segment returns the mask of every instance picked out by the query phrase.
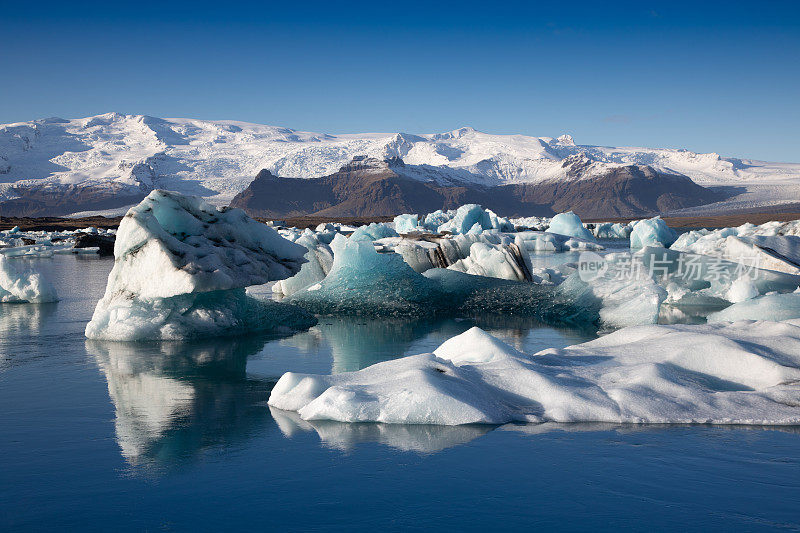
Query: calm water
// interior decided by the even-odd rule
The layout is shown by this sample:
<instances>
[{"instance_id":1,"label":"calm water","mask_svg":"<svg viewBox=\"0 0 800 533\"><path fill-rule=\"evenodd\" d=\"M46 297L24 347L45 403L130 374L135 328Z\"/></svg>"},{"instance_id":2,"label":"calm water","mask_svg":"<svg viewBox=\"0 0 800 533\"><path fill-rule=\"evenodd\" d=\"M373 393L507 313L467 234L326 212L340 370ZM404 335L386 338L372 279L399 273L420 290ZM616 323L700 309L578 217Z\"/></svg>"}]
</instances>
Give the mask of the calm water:
<instances>
[{"instance_id":1,"label":"calm water","mask_svg":"<svg viewBox=\"0 0 800 533\"><path fill-rule=\"evenodd\" d=\"M467 530L540 528L614 530L622 527L644 530L800 529L800 431L757 428L671 427L627 427L576 425L434 427L302 422L288 413L271 412L265 402L276 379L287 370L318 373L354 370L392 357L428 351L476 323L471 321L412 322L324 319L313 330L284 339L259 336L190 344L170 343L132 345L86 341L82 331L102 290L112 261L66 256L36 262L61 284L62 302L46 305L5 305L0 308L0 530L175 530L210 531L222 529ZM486 318L478 324L526 352L588 340L586 332L557 330L529 321Z\"/></svg>"}]
</instances>

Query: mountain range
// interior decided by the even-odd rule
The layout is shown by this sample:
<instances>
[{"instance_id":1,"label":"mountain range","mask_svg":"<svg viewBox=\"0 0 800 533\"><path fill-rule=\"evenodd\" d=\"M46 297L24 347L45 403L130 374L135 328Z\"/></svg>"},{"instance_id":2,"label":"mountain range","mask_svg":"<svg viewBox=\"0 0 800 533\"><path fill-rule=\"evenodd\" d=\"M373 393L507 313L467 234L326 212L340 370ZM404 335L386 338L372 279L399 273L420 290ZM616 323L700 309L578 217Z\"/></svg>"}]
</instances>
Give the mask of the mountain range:
<instances>
[{"instance_id":1,"label":"mountain range","mask_svg":"<svg viewBox=\"0 0 800 533\"><path fill-rule=\"evenodd\" d=\"M800 164L767 162L696 153L680 149L620 148L576 144L570 136L548 137L485 134L467 127L440 134L375 133L333 135L239 122L172 119L112 113L79 119L52 118L0 126L0 215L19 216L117 214L156 187L204 197L216 205L234 204L260 216L278 217L299 215L358 216L430 211L469 202L481 203L505 215L547 214L570 209L588 217L715 213L768 208L774 210L800 202Z\"/></svg>"}]
</instances>

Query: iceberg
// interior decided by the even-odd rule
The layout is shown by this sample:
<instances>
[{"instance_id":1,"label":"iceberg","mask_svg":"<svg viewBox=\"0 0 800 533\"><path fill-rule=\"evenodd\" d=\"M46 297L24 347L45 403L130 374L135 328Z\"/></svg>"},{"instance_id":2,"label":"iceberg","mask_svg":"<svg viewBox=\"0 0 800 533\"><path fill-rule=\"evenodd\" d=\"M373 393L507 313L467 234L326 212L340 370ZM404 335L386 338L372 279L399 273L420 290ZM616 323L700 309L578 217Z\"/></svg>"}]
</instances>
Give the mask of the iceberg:
<instances>
[{"instance_id":1,"label":"iceberg","mask_svg":"<svg viewBox=\"0 0 800 533\"><path fill-rule=\"evenodd\" d=\"M779 321L800 318L800 292L779 294L770 294L742 300L722 310L708 315L708 322L730 322L742 320L766 320Z\"/></svg>"},{"instance_id":2,"label":"iceberg","mask_svg":"<svg viewBox=\"0 0 800 533\"><path fill-rule=\"evenodd\" d=\"M612 223L600 223L595 225L592 231L595 237L601 239L629 239L632 229L632 224Z\"/></svg>"},{"instance_id":3,"label":"iceberg","mask_svg":"<svg viewBox=\"0 0 800 533\"><path fill-rule=\"evenodd\" d=\"M561 422L654 423L772 425L800 425L800 321L774 322L743 321L731 324L652 326L630 327L583 344L526 355L476 327L448 340L433 352L379 363L357 372L329 375L285 373L273 388L268 403L271 407L296 412L305 421L376 422L391 424L440 424L445 425Z\"/></svg>"},{"instance_id":4,"label":"iceberg","mask_svg":"<svg viewBox=\"0 0 800 533\"><path fill-rule=\"evenodd\" d=\"M398 233L388 225L380 223L371 223L371 224L358 227L349 238L355 241L363 240L366 241L372 241L392 237L397 237Z\"/></svg>"},{"instance_id":5,"label":"iceberg","mask_svg":"<svg viewBox=\"0 0 800 533\"><path fill-rule=\"evenodd\" d=\"M602 256L590 252L581 255L577 270L568 276L564 282L558 286L557 291L580 307L596 311L600 319L600 325L608 329L613 329L637 325L654 324L658 321L661 304L666 300L667 291L660 286L645 266L640 256L628 253L618 253ZM593 265L597 266L595 271L587 269Z\"/></svg>"},{"instance_id":6,"label":"iceberg","mask_svg":"<svg viewBox=\"0 0 800 533\"><path fill-rule=\"evenodd\" d=\"M400 234L405 234L418 231L425 231L424 227L420 226L419 216L415 214L402 214L396 216L393 220L395 231Z\"/></svg>"},{"instance_id":7,"label":"iceberg","mask_svg":"<svg viewBox=\"0 0 800 533\"><path fill-rule=\"evenodd\" d=\"M558 214L551 219L547 232L551 233L579 238L588 241L594 241L595 239L591 232L584 227L579 217L571 211Z\"/></svg>"},{"instance_id":8,"label":"iceberg","mask_svg":"<svg viewBox=\"0 0 800 533\"><path fill-rule=\"evenodd\" d=\"M317 233L306 230L295 242L306 247L308 251L304 256L307 262L302 265L300 271L295 275L289 278L277 281L273 288L275 293L288 296L320 281L326 277L330 270L333 263L333 252L330 246L320 239Z\"/></svg>"},{"instance_id":9,"label":"iceberg","mask_svg":"<svg viewBox=\"0 0 800 533\"><path fill-rule=\"evenodd\" d=\"M338 235L331 244L334 254L333 264L327 276L321 281L293 294L284 301L301 307L315 314L331 315L406 316L420 317L472 315L478 313L502 313L537 317L546 322L562 325L591 324L597 320L596 310L575 307L566 295L557 294L552 286L479 276L447 268L430 268L422 274L416 271L397 253L378 253L372 242L356 241Z\"/></svg>"},{"instance_id":10,"label":"iceberg","mask_svg":"<svg viewBox=\"0 0 800 533\"><path fill-rule=\"evenodd\" d=\"M449 220L439 225L437 229L438 233L448 232L454 234L480 233L485 230L514 231L514 225L507 219L499 216L489 209L484 210L480 205L474 204L466 204L461 206L451 214L448 211ZM436 212L426 216L425 225L428 226L428 216L435 220L440 220L445 217L440 215Z\"/></svg>"},{"instance_id":11,"label":"iceberg","mask_svg":"<svg viewBox=\"0 0 800 533\"><path fill-rule=\"evenodd\" d=\"M138 205L130 209L121 222L114 247L115 262L103 297L98 303L85 332L88 338L127 341L200 338L268 330L285 331L306 329L315 323L313 317L305 311L278 303L259 300L247 295L244 288L291 276L300 270L306 249L283 238L266 225L257 222L238 209L218 209L198 198L157 190L152 192Z\"/></svg>"},{"instance_id":12,"label":"iceberg","mask_svg":"<svg viewBox=\"0 0 800 533\"><path fill-rule=\"evenodd\" d=\"M633 249L639 249L648 246L657 246L667 248L671 246L677 239L677 233L673 230L658 216L650 219L640 220L633 224L630 236L630 247Z\"/></svg>"},{"instance_id":13,"label":"iceberg","mask_svg":"<svg viewBox=\"0 0 800 533\"><path fill-rule=\"evenodd\" d=\"M54 302L58 300L56 290L52 283L39 273L30 268L19 269L16 265L12 264L12 260L0 255L0 303L41 303Z\"/></svg>"}]
</instances>

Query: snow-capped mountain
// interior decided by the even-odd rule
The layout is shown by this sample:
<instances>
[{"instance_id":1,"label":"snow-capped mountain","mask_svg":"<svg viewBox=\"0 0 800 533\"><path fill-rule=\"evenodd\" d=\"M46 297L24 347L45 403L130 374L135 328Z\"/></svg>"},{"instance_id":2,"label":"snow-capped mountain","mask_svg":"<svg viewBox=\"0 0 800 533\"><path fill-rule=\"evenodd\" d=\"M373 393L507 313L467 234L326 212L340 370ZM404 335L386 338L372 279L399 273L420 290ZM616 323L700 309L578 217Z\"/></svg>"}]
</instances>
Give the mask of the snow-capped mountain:
<instances>
[{"instance_id":1,"label":"snow-capped mountain","mask_svg":"<svg viewBox=\"0 0 800 533\"><path fill-rule=\"evenodd\" d=\"M408 166L406 174L419 180L444 185L464 184L487 187L590 179L626 165L647 166L666 174L684 174L702 186L728 187L735 198L719 206L753 207L800 201L800 164L768 163L672 149L622 148L576 145L568 134L557 138L485 134L468 127L441 134L374 133L336 135L302 132L284 128L231 121L153 118L148 116L111 113L88 118L68 120L53 118L0 126L0 214L64 214L125 206L155 187L203 196L217 205L225 205L246 188L262 168L277 176L292 178L316 178L333 174L358 155L383 160L398 158Z\"/></svg>"}]
</instances>

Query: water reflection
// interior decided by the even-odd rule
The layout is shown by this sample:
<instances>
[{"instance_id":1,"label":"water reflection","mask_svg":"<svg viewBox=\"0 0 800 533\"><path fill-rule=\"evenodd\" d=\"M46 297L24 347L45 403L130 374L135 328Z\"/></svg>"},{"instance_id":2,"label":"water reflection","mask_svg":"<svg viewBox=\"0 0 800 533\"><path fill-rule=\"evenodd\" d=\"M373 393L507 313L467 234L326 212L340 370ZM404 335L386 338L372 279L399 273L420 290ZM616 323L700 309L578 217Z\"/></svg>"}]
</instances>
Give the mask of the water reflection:
<instances>
[{"instance_id":1,"label":"water reflection","mask_svg":"<svg viewBox=\"0 0 800 533\"><path fill-rule=\"evenodd\" d=\"M394 319L369 320L361 318L324 318L311 330L289 337L259 336L219 339L200 342L122 343L85 340L86 350L93 355L107 382L109 395L115 409L115 435L123 456L129 464L145 468L178 465L213 447L227 447L263 432L271 423L266 403L271 387L283 373L303 365L312 365L311 371L333 373L357 370L381 361L434 350L447 339L477 325L498 336L521 350L531 353L547 347L571 345L595 337L582 331L549 328L530 318L484 316L471 319L431 321ZM301 431L315 431L326 446L348 450L360 442L377 442L402 450L430 453L468 442L493 430L492 426L414 426L302 421L296 414L272 411L272 417L286 436Z\"/></svg>"},{"instance_id":2,"label":"water reflection","mask_svg":"<svg viewBox=\"0 0 800 533\"><path fill-rule=\"evenodd\" d=\"M346 423L330 421L306 421L301 419L297 413L275 409L270 406L270 411L282 433L289 438L300 432L315 431L325 446L346 451L353 449L360 443L379 443L403 451L411 451L419 453L435 453L445 449L464 444L484 435L493 430L496 426L484 425L473 425L451 426L385 424L369 423Z\"/></svg>"},{"instance_id":3,"label":"water reflection","mask_svg":"<svg viewBox=\"0 0 800 533\"><path fill-rule=\"evenodd\" d=\"M549 327L531 317L498 316L489 314L478 317L459 319L427 320L391 319L368 319L352 317L321 317L319 323L308 331L279 341L281 345L309 353L318 353L325 349L329 350L331 359L331 373L356 371L376 363L409 355L431 352L448 339L464 332L474 326L478 326L525 353L534 353L546 348L567 346L591 340L597 337L595 330L587 330Z\"/></svg>"},{"instance_id":4,"label":"water reflection","mask_svg":"<svg viewBox=\"0 0 800 533\"><path fill-rule=\"evenodd\" d=\"M56 303L42 303L38 304L24 303L1 303L0 308L0 371L4 370L14 364L32 358L45 356L41 351L41 337L42 331L56 310Z\"/></svg>"},{"instance_id":5,"label":"water reflection","mask_svg":"<svg viewBox=\"0 0 800 533\"><path fill-rule=\"evenodd\" d=\"M115 409L115 427L117 441L124 457L131 465L160 466L180 463L211 447L226 447L237 440L246 438L254 429L269 423L269 415L264 405L271 384L263 381L248 379L246 375L246 359L261 350L268 339L261 337L241 337L194 343L121 343L98 341L86 341L86 350L94 356L107 381L109 394Z\"/></svg>"}]
</instances>

